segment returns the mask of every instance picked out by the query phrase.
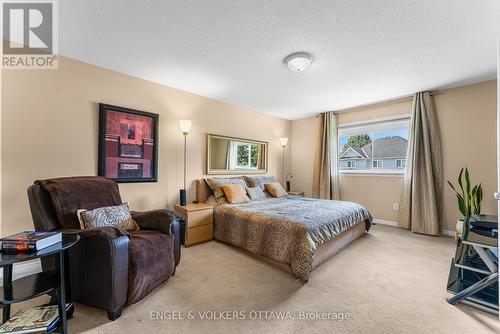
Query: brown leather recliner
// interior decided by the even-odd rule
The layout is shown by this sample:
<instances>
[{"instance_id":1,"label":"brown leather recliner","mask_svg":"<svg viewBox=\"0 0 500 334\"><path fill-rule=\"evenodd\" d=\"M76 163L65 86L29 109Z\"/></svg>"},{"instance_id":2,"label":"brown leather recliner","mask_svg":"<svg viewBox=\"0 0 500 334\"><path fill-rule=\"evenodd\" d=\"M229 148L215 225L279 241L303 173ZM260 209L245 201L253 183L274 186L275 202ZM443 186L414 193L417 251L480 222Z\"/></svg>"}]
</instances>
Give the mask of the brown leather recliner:
<instances>
[{"instance_id":1,"label":"brown leather recliner","mask_svg":"<svg viewBox=\"0 0 500 334\"><path fill-rule=\"evenodd\" d=\"M71 299L80 303L107 310L109 319L114 320L120 316L124 306L139 301L156 287L174 275L176 267L180 260L180 247L183 242L182 222L175 212L165 209L146 212L132 212L132 216L141 228L139 231L128 231L115 227L107 227L81 230L76 214L76 209L87 209L122 204L118 186L115 182L101 177L70 177L37 181L28 188L28 198L35 229L39 231L58 231L80 235L80 241L69 250L69 258ZM53 259L44 259L41 264L44 271L54 269Z\"/></svg>"}]
</instances>

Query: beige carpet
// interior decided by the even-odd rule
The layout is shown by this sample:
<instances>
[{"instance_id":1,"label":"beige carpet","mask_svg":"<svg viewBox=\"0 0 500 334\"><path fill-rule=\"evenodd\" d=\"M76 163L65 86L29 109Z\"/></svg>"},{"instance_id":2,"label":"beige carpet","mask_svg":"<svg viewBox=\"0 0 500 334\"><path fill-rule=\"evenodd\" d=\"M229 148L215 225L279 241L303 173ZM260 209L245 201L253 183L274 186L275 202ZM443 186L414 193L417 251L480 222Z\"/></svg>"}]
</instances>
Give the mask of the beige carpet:
<instances>
[{"instance_id":1,"label":"beige carpet","mask_svg":"<svg viewBox=\"0 0 500 334\"><path fill-rule=\"evenodd\" d=\"M445 290L450 261L454 251L454 244L451 238L417 235L401 229L378 225L372 228L371 233L357 241L314 272L306 285L286 273L231 247L214 241L184 249L180 265L175 276L140 302L125 309L122 317L113 322L108 321L105 312L78 304L74 318L68 322L71 333L314 333L500 333L498 318L465 306L450 306L445 300L448 296ZM198 311L245 311L245 317L256 317L259 310L262 317L272 318L270 311L288 312L297 318L300 311L316 311L330 314L343 312L352 315L350 320L200 320ZM180 312L180 316L187 317L189 310L195 316L195 320L151 320L151 311L170 312Z\"/></svg>"}]
</instances>

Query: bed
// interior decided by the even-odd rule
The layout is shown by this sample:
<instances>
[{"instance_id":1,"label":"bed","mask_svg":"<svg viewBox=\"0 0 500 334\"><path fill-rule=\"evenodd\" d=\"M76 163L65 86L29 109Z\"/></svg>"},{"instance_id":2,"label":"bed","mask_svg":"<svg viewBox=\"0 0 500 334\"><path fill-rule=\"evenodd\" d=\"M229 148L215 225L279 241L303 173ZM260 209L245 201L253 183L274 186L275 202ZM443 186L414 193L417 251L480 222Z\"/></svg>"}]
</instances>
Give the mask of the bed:
<instances>
[{"instance_id":1,"label":"bed","mask_svg":"<svg viewBox=\"0 0 500 334\"><path fill-rule=\"evenodd\" d=\"M196 180L197 201L214 205L214 239L240 248L292 273L296 277L305 282L309 279L311 272L343 249L352 242L366 234L370 229L372 217L366 208L352 202L323 200L294 196L279 198L268 198L264 200L238 204L218 204L213 201L213 192L204 180Z\"/></svg>"}]
</instances>

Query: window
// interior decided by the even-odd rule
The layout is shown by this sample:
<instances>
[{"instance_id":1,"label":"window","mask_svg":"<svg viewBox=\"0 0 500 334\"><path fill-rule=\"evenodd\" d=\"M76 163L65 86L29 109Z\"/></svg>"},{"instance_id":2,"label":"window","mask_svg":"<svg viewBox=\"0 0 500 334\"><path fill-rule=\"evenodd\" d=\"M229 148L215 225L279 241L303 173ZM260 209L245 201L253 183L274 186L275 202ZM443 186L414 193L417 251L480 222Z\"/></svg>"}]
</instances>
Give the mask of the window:
<instances>
[{"instance_id":1,"label":"window","mask_svg":"<svg viewBox=\"0 0 500 334\"><path fill-rule=\"evenodd\" d=\"M406 115L398 117L374 120L367 122L361 122L339 125L339 168L341 173L378 173L403 174L406 163L406 154L408 143L409 116Z\"/></svg>"},{"instance_id":2,"label":"window","mask_svg":"<svg viewBox=\"0 0 500 334\"><path fill-rule=\"evenodd\" d=\"M405 168L406 166L406 159L399 159L395 160L395 168Z\"/></svg>"},{"instance_id":3,"label":"window","mask_svg":"<svg viewBox=\"0 0 500 334\"><path fill-rule=\"evenodd\" d=\"M234 142L232 153L232 157L231 161L234 169L257 169L259 164L260 152L260 144L253 144L242 142Z\"/></svg>"}]
</instances>

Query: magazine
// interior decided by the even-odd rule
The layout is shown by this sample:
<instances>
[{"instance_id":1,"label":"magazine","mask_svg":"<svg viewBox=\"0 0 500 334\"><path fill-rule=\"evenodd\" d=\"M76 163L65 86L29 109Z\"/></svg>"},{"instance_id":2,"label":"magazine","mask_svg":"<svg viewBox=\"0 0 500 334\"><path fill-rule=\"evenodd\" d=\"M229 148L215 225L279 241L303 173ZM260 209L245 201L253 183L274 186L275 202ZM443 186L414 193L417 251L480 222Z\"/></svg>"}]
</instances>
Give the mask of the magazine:
<instances>
[{"instance_id":1,"label":"magazine","mask_svg":"<svg viewBox=\"0 0 500 334\"><path fill-rule=\"evenodd\" d=\"M40 306L24 310L20 310L0 327L0 333L18 334L25 333L47 332L53 330L59 323L58 305L49 305L47 306Z\"/></svg>"}]
</instances>

